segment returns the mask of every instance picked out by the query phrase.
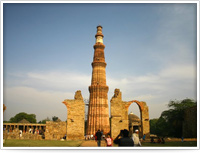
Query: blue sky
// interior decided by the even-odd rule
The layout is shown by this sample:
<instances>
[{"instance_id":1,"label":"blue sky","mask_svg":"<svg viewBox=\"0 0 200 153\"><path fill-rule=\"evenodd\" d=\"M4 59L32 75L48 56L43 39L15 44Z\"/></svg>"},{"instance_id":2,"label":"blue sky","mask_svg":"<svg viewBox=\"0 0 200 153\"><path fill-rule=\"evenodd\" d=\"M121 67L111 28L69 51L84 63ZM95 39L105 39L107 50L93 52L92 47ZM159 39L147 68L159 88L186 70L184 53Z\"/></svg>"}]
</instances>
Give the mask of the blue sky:
<instances>
[{"instance_id":1,"label":"blue sky","mask_svg":"<svg viewBox=\"0 0 200 153\"><path fill-rule=\"evenodd\" d=\"M101 24L103 27L105 50L107 85L109 86L108 101L112 98L115 88L119 88L122 93L122 97L124 101L129 101L134 100L145 101L149 107L149 112L150 118L158 118L162 111L166 110L168 102L175 99L180 100L187 98L197 99L197 74L196 69L197 65L196 30L196 4L139 4L135 3L127 4L71 4L67 3L63 4L14 4L10 3L3 6L3 31L4 87L4 104L8 107L4 114L4 120L8 120L19 112L34 113L39 121L48 117L57 116L62 120L66 120L67 114L66 106L61 102L65 99L73 99L76 91L81 90L84 98L89 100L89 94L88 87L91 83L92 68L91 65L93 58L96 29L97 24ZM138 115L139 110L136 104L132 104L129 110Z\"/></svg>"}]
</instances>

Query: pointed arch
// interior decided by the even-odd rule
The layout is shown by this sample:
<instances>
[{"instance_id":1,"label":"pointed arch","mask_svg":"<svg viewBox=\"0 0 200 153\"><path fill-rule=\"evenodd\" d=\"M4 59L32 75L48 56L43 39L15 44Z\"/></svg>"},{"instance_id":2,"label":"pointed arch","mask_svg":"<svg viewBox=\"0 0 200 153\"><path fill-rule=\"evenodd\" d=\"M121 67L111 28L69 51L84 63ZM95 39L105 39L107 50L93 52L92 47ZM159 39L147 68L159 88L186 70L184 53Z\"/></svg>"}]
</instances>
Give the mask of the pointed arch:
<instances>
[{"instance_id":1,"label":"pointed arch","mask_svg":"<svg viewBox=\"0 0 200 153\"><path fill-rule=\"evenodd\" d=\"M141 102L137 100L134 100L127 102L122 101L120 89L115 89L114 95L111 100L111 136L114 138L119 134L120 130L127 129L129 128L128 111L129 107L132 103L136 103L138 106L140 110L141 118L141 134L143 135L145 134L148 138L150 135L149 116L148 105L147 107L146 102Z\"/></svg>"}]
</instances>

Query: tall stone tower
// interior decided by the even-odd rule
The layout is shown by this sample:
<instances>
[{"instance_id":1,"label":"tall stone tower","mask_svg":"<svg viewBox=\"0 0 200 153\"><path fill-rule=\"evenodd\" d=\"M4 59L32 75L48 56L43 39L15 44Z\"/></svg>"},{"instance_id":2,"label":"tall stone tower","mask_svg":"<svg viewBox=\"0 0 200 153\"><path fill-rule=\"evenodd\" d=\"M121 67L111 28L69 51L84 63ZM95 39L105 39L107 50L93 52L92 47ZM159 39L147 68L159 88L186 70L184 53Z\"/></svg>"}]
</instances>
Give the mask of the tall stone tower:
<instances>
[{"instance_id":1,"label":"tall stone tower","mask_svg":"<svg viewBox=\"0 0 200 153\"><path fill-rule=\"evenodd\" d=\"M96 42L94 46L94 55L92 64L93 72L92 70L92 75L91 86L89 86L90 97L89 102L88 118L87 127L87 134L92 135L90 134L95 134L95 133L98 129L102 130L104 134L109 133L110 131L109 115L108 98L107 94L109 89L107 85L106 84L106 70L105 72L106 64L104 54L104 50L105 46L103 43L103 39L104 35L102 33L102 26L98 25L100 26L97 26L97 32L95 36L96 40Z\"/></svg>"}]
</instances>

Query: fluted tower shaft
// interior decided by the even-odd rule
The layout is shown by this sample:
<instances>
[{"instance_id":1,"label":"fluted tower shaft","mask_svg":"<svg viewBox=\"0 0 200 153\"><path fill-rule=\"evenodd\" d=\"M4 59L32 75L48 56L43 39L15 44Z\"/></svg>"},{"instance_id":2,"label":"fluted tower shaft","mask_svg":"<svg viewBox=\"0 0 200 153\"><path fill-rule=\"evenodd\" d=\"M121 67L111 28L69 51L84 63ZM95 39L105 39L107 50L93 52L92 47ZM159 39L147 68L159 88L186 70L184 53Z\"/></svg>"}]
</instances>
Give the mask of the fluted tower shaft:
<instances>
[{"instance_id":1,"label":"fluted tower shaft","mask_svg":"<svg viewBox=\"0 0 200 153\"><path fill-rule=\"evenodd\" d=\"M92 70L92 75L91 86L89 86L89 90L90 94L89 104L87 128L87 134L92 135L90 134L95 134L95 133L98 129L102 130L104 134L109 133L110 131L109 115L108 98L107 94L109 89L107 85L106 84L106 64L104 54L104 50L105 46L103 43L103 39L104 35L102 33L102 26L97 26L97 32L95 36L96 40L96 42L94 46L94 56L92 64L93 72Z\"/></svg>"}]
</instances>

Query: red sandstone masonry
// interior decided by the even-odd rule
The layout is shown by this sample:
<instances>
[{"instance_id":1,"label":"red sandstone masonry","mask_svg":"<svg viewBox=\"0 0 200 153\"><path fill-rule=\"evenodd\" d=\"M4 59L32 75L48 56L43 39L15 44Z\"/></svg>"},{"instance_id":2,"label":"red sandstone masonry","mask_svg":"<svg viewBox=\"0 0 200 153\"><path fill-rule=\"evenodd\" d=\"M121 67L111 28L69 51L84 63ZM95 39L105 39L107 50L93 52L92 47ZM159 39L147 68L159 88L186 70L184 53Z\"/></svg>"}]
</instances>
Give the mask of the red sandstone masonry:
<instances>
[{"instance_id":1,"label":"red sandstone masonry","mask_svg":"<svg viewBox=\"0 0 200 153\"><path fill-rule=\"evenodd\" d=\"M91 86L89 86L90 98L89 102L89 106L87 127L87 134L90 135L94 135L98 129L102 130L105 134L110 132L109 114L108 101L108 97L107 95L108 91L108 87L106 84L106 69L105 71L106 66L104 54L104 50L105 46L103 43L103 41L102 26L97 26L97 33L95 36L97 40L96 39L96 44L93 46L95 51L94 52L94 56L92 64L93 71L92 74Z\"/></svg>"}]
</instances>

